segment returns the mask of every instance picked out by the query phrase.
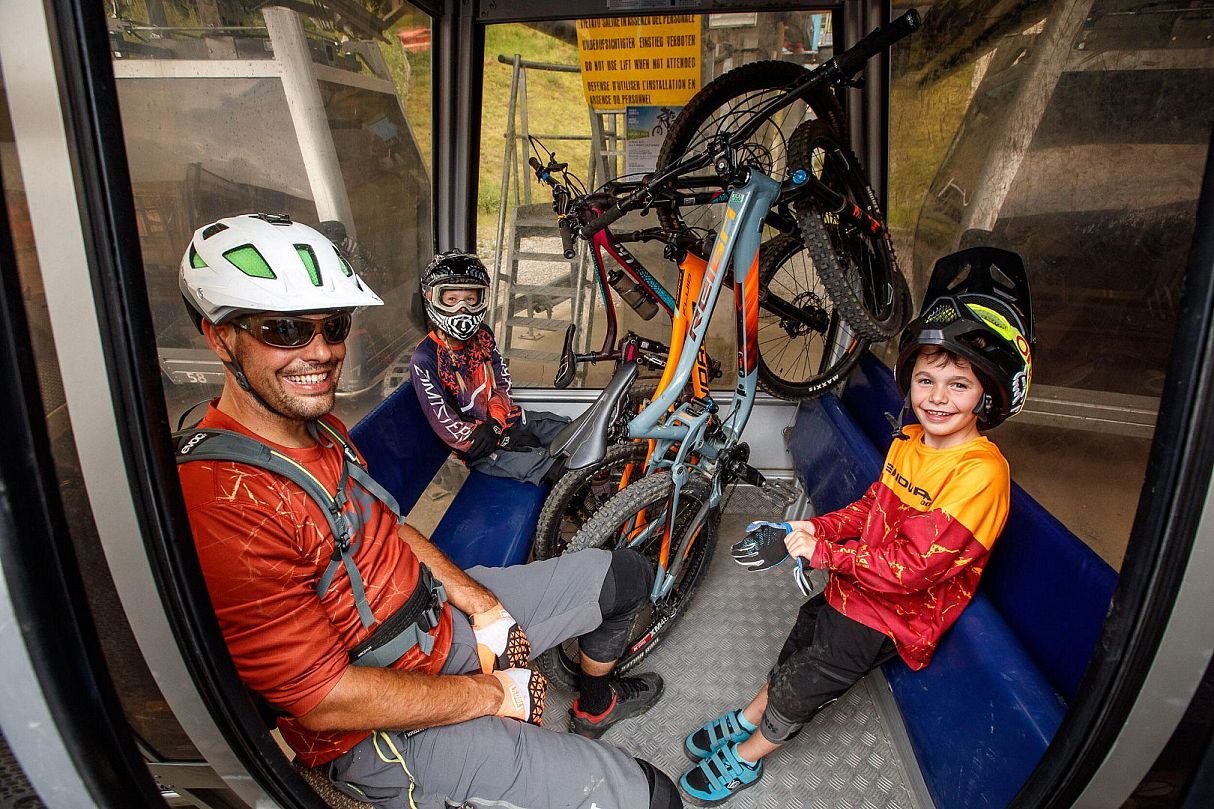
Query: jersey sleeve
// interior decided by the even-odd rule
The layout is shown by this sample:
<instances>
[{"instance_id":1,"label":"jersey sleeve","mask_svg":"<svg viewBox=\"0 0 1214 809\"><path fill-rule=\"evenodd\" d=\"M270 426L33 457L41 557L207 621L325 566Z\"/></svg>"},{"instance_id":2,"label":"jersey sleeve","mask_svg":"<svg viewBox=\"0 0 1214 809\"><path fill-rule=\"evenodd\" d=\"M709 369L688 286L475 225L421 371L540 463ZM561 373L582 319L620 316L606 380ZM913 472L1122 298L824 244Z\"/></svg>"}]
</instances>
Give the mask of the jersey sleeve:
<instances>
[{"instance_id":1,"label":"jersey sleeve","mask_svg":"<svg viewBox=\"0 0 1214 809\"><path fill-rule=\"evenodd\" d=\"M898 526L883 534L880 530L837 544L819 542L810 561L812 566L831 570L852 578L869 590L896 593L918 592L950 577L985 558L1006 519L1009 485L1004 464L1002 477L994 464L981 461L965 462L928 511L906 515L888 514L880 501L874 503L874 526Z\"/></svg>"},{"instance_id":2,"label":"jersey sleeve","mask_svg":"<svg viewBox=\"0 0 1214 809\"><path fill-rule=\"evenodd\" d=\"M296 716L309 712L323 700L346 669L348 661L341 639L317 596L312 568L299 564L300 550L294 531L319 530L309 522L291 529L283 525L289 518L269 502L253 505L250 497L240 496L229 502L216 499L190 509L188 515L215 612L235 666L246 685L274 705Z\"/></svg>"},{"instance_id":3,"label":"jersey sleeve","mask_svg":"<svg viewBox=\"0 0 1214 809\"><path fill-rule=\"evenodd\" d=\"M828 543L849 537L858 537L864 528L873 505L878 484L873 483L860 499L840 509L811 519L815 529L815 537Z\"/></svg>"},{"instance_id":4,"label":"jersey sleeve","mask_svg":"<svg viewBox=\"0 0 1214 809\"><path fill-rule=\"evenodd\" d=\"M424 341L412 355L410 380L422 410L431 428L449 447L458 452L466 452L471 443L470 438L473 425L461 419L455 407L447 400L439 379L437 354Z\"/></svg>"}]
</instances>

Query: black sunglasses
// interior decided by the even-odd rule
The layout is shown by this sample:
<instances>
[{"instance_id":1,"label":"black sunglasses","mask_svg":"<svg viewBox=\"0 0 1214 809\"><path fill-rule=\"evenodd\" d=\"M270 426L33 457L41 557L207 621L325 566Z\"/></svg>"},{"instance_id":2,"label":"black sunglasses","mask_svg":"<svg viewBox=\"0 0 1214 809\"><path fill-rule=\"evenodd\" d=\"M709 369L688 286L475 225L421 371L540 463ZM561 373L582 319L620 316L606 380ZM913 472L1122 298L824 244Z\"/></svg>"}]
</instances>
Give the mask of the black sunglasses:
<instances>
[{"instance_id":1,"label":"black sunglasses","mask_svg":"<svg viewBox=\"0 0 1214 809\"><path fill-rule=\"evenodd\" d=\"M234 321L237 326L249 332L255 339L269 346L280 348L300 348L309 344L319 331L328 344L341 344L349 335L352 323L352 314L346 311L318 320L286 315L248 315Z\"/></svg>"}]
</instances>

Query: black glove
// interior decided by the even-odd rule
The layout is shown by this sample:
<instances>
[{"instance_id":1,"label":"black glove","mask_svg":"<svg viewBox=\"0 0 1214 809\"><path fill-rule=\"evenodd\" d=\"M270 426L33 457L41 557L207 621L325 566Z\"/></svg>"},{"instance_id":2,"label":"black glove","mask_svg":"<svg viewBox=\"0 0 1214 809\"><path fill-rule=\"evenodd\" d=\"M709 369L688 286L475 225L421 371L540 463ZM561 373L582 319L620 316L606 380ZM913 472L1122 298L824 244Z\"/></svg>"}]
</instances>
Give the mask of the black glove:
<instances>
[{"instance_id":1,"label":"black glove","mask_svg":"<svg viewBox=\"0 0 1214 809\"><path fill-rule=\"evenodd\" d=\"M488 418L479 424L472 432L470 438L471 444L464 454L467 462L476 462L486 457L496 449L502 437L502 428L495 420Z\"/></svg>"},{"instance_id":2,"label":"black glove","mask_svg":"<svg viewBox=\"0 0 1214 809\"><path fill-rule=\"evenodd\" d=\"M537 448L542 446L537 436L525 425L520 422L509 427L503 432L500 444L501 449L509 451L524 451L530 448Z\"/></svg>"},{"instance_id":3,"label":"black glove","mask_svg":"<svg viewBox=\"0 0 1214 809\"><path fill-rule=\"evenodd\" d=\"M792 529L788 523L776 523L765 521L758 521L747 524L748 535L731 547L731 553L735 562L752 571L763 571L780 564L790 556L784 544L784 538Z\"/></svg>"}]
</instances>

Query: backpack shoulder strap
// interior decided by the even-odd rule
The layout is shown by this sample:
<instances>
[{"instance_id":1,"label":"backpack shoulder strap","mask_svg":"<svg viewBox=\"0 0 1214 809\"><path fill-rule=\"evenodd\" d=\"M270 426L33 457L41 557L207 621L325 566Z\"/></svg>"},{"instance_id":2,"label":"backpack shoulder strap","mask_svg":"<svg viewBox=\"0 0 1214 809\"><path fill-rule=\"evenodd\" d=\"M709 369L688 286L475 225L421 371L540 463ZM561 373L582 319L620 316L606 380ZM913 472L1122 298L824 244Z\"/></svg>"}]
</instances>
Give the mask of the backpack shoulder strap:
<instances>
[{"instance_id":1,"label":"backpack shoulder strap","mask_svg":"<svg viewBox=\"0 0 1214 809\"><path fill-rule=\"evenodd\" d=\"M232 431L215 428L197 428L173 433L177 464L206 460L237 462L261 468L295 483L317 503L328 522L335 545L329 565L316 586L319 599L327 593L338 564L344 566L350 578L353 592L360 617L364 626L371 626L375 620L366 598L363 582L352 557L353 532L344 512L345 492L330 493L304 465L258 440ZM356 459L351 463L353 451L348 442L342 441L344 467L362 470ZM399 518L399 510L389 494L387 504Z\"/></svg>"}]
</instances>

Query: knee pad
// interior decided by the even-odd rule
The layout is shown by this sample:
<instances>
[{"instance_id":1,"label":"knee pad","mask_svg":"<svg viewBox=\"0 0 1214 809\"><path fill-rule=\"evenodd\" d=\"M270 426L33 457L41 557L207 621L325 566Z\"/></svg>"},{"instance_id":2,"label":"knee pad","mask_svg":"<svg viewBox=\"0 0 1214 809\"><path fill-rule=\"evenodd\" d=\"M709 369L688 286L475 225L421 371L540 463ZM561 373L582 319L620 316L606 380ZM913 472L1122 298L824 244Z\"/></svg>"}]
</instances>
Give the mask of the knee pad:
<instances>
[{"instance_id":1,"label":"knee pad","mask_svg":"<svg viewBox=\"0 0 1214 809\"><path fill-rule=\"evenodd\" d=\"M612 558L599 595L599 606L603 620L598 628L580 637L581 651L594 661L605 662L617 660L623 653L626 645L628 632L634 615L648 599L652 586L654 574L645 558L639 552L629 549L618 549L611 552Z\"/></svg>"},{"instance_id":2,"label":"knee pad","mask_svg":"<svg viewBox=\"0 0 1214 809\"><path fill-rule=\"evenodd\" d=\"M611 551L612 557L599 599L600 612L606 618L629 616L644 603L649 596L654 580L654 572L643 555L636 550L625 548Z\"/></svg>"},{"instance_id":3,"label":"knee pad","mask_svg":"<svg viewBox=\"0 0 1214 809\"><path fill-rule=\"evenodd\" d=\"M684 805L673 781L665 774L643 759L635 758L645 775L648 784L650 800L648 809L684 809Z\"/></svg>"},{"instance_id":4,"label":"knee pad","mask_svg":"<svg viewBox=\"0 0 1214 809\"><path fill-rule=\"evenodd\" d=\"M765 709L759 726L762 736L768 741L775 744L783 744L794 738L802 729L804 725L803 721L791 718L783 714L769 701Z\"/></svg>"}]
</instances>

